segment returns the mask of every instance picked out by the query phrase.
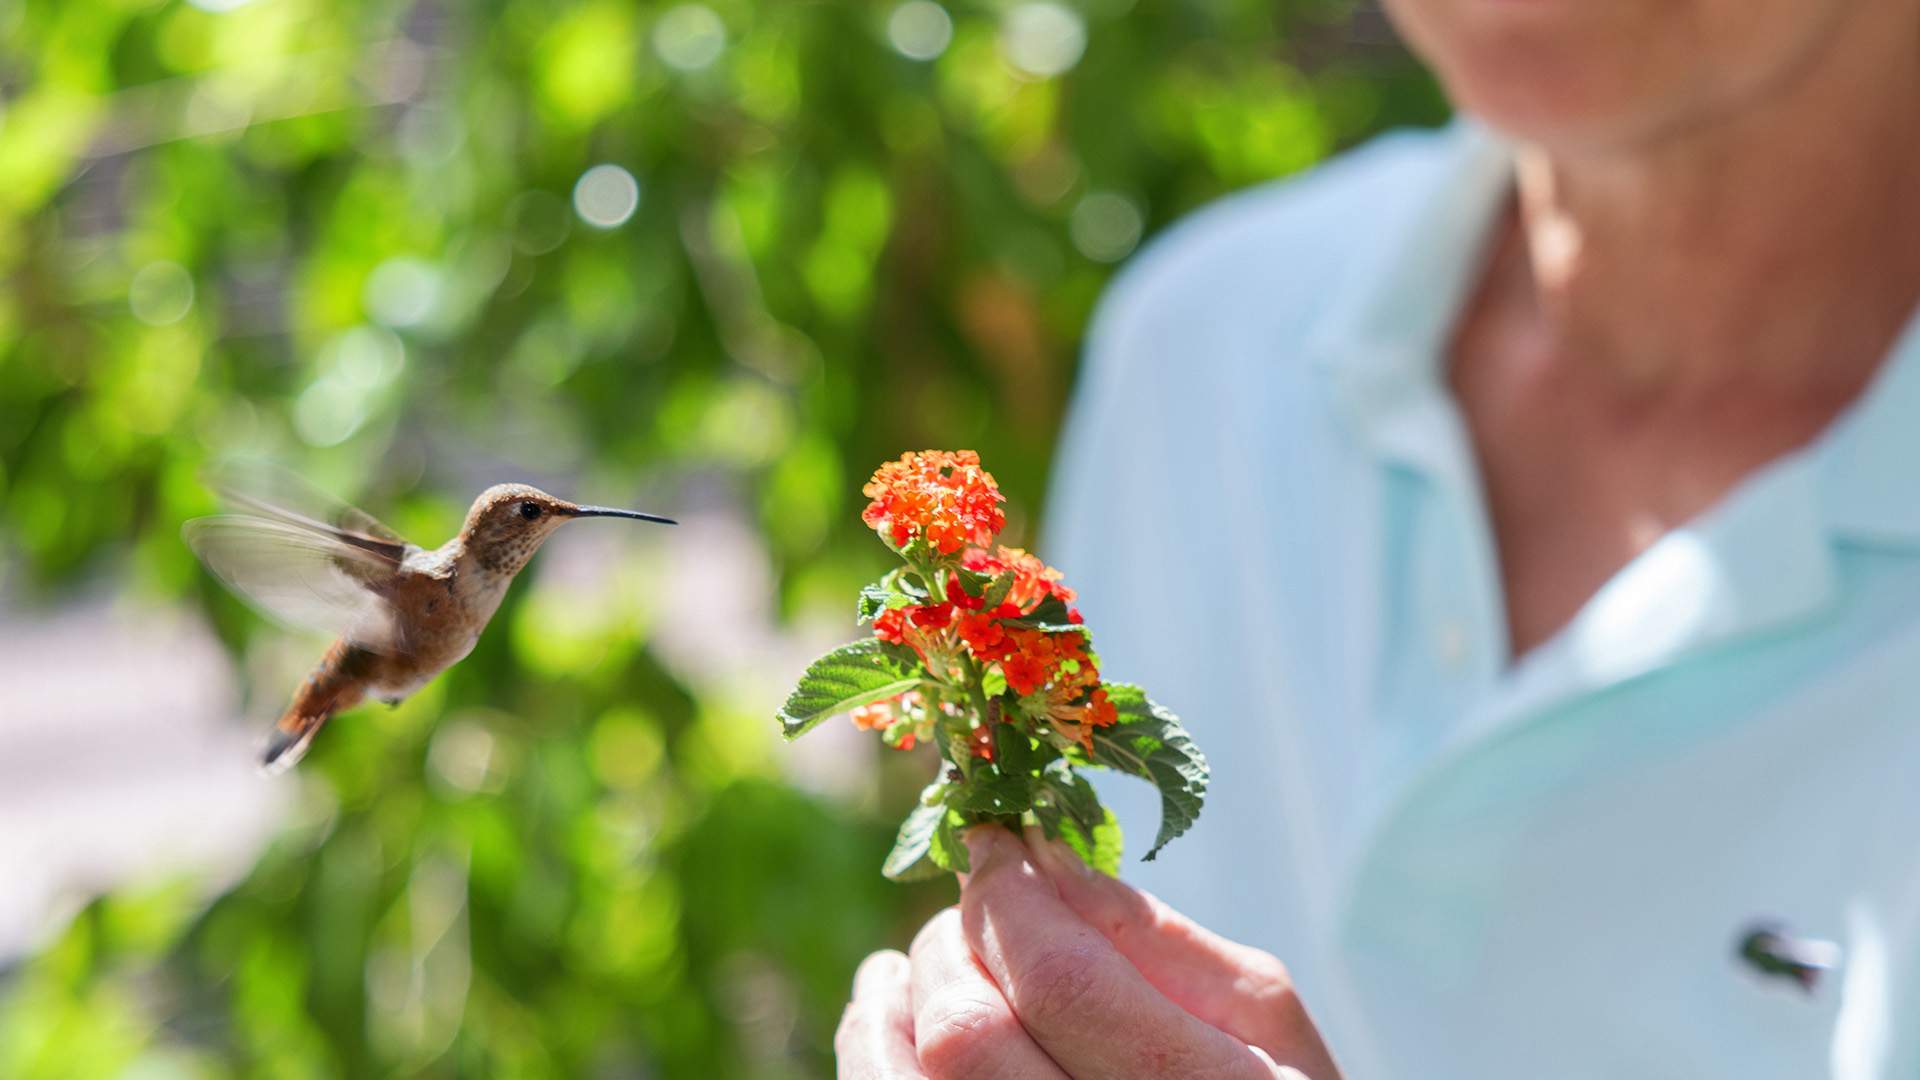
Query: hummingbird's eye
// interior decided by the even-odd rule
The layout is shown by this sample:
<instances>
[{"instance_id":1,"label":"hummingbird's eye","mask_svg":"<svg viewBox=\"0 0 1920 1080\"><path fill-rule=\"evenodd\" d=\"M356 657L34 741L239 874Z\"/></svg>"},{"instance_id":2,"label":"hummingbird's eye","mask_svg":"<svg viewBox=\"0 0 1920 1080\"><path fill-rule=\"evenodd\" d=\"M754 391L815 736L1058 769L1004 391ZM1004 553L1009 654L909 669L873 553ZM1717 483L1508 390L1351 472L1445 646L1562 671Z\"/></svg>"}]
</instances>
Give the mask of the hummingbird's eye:
<instances>
[{"instance_id":1,"label":"hummingbird's eye","mask_svg":"<svg viewBox=\"0 0 1920 1080\"><path fill-rule=\"evenodd\" d=\"M518 509L520 516L529 521L535 520L541 516L542 510L539 505L531 501L520 502Z\"/></svg>"}]
</instances>

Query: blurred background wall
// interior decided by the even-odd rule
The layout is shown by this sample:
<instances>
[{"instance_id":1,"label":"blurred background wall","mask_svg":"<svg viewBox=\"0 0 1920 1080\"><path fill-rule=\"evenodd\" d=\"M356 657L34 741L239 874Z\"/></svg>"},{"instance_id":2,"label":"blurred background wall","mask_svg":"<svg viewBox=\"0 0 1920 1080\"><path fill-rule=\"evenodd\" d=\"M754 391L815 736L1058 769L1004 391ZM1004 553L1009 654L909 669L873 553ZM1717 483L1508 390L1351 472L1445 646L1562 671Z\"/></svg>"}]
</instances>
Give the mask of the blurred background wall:
<instances>
[{"instance_id":1,"label":"blurred background wall","mask_svg":"<svg viewBox=\"0 0 1920 1080\"><path fill-rule=\"evenodd\" d=\"M821 1076L853 966L869 949L903 943L952 885L893 886L877 874L900 811L932 765L839 725L792 747L778 746L771 713L809 655L852 634L852 594L888 560L857 522L859 485L875 464L910 447L978 447L1010 497L1010 539L1031 542L1085 321L1107 277L1162 226L1220 194L1286 175L1390 125L1441 122L1444 108L1373 7L1328 0L1010 0L996 1L10 0L0 13L0 1076ZM276 459L430 546L450 536L475 491L506 478L681 517L678 531L602 523L565 530L525 575L472 657L398 709L364 708L331 725L298 772L269 782L252 773L253 744L323 644L262 622L206 578L180 541L181 520L214 509L202 468L232 454Z\"/></svg>"}]
</instances>

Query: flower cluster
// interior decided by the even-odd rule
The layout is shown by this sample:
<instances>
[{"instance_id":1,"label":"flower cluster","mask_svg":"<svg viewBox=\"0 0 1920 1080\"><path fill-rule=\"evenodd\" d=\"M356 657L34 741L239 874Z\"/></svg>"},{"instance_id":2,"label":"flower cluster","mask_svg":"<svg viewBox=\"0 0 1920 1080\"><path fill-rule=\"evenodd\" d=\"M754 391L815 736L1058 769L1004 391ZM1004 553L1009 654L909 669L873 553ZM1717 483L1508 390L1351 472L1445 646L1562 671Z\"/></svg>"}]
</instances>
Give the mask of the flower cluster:
<instances>
[{"instance_id":1,"label":"flower cluster","mask_svg":"<svg viewBox=\"0 0 1920 1080\"><path fill-rule=\"evenodd\" d=\"M811 663L777 718L788 738L797 737L832 715L847 713L857 728L878 732L885 745L904 751L931 744L942 763L903 825L883 872L897 879L968 867L960 831L973 824L1039 825L1049 837L1062 838L1090 864L1112 874L1119 858L1119 826L1077 769L1094 766L1120 770L1152 782L1162 790L1162 827L1148 858L1191 825L1206 787L1206 763L1171 713L1150 701L1140 687L1104 681L1090 635L1060 574L1029 552L996 544L1005 523L1000 490L972 451L911 452L881 466L862 490L870 500L863 517L903 562L860 592L859 618L872 626L872 637L843 646Z\"/></svg>"},{"instance_id":2,"label":"flower cluster","mask_svg":"<svg viewBox=\"0 0 1920 1080\"><path fill-rule=\"evenodd\" d=\"M879 467L862 491L871 500L861 518L895 549L903 552L916 541L923 541L935 554L949 556L970 544L985 545L1006 525L1000 504L1005 500L991 476L982 467L975 451L911 451Z\"/></svg>"},{"instance_id":3,"label":"flower cluster","mask_svg":"<svg viewBox=\"0 0 1920 1080\"><path fill-rule=\"evenodd\" d=\"M988 547L1004 523L997 486L971 451L910 453L881 467L863 490L873 499L863 519L903 553L915 538L925 537L929 548L914 569L928 591L917 597L907 594L874 617L874 634L880 641L912 648L933 678L956 686L978 676L999 721L1045 720L1060 737L1090 750L1093 730L1114 723L1117 713L1101 687L1097 663L1073 603L1076 594L1062 583L1060 573L1026 551L1003 546ZM910 749L924 723L900 729L906 706L889 698L854 715L856 725L892 732L888 744ZM991 761L992 733L985 722L973 729L972 754ZM1048 604L1056 617L1044 618Z\"/></svg>"}]
</instances>

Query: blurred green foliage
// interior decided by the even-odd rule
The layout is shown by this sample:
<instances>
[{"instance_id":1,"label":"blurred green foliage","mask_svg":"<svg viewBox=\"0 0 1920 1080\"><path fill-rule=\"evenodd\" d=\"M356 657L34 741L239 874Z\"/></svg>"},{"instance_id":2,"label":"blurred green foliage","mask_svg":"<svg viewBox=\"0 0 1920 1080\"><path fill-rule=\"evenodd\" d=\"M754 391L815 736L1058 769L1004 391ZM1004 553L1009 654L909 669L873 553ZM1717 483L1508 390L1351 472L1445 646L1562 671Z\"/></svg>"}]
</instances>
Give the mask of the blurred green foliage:
<instances>
[{"instance_id":1,"label":"blurred green foliage","mask_svg":"<svg viewBox=\"0 0 1920 1080\"><path fill-rule=\"evenodd\" d=\"M1387 39L1378 12L1328 0L1078 0L1074 3L532 0L25 0L0 6L0 566L9 593L49 605L88 580L202 606L237 650L276 636L201 575L177 537L181 520L212 508L197 478L211 458L240 453L278 458L430 543L450 533L473 489L506 477L564 478L570 491L667 510L730 508L758 525L788 618L822 608L850 623L852 593L885 559L857 524L858 486L875 463L914 446L978 447L1011 497L1012 539L1030 536L1083 325L1107 276L1144 236L1217 194L1294 171L1389 124L1440 120L1438 95ZM920 780L907 756L857 805L828 803L784 785L767 739L775 706L677 672L655 655L650 626L702 613L658 610L582 623L521 586L473 657L390 716L335 723L317 744L297 819L238 886L206 908L189 882L137 889L92 903L47 950L14 969L0 1001L0 1076L663 1075L692 1077L822 1075L851 969L870 948L900 944L952 887L902 888L878 877L894 818Z\"/></svg>"}]
</instances>

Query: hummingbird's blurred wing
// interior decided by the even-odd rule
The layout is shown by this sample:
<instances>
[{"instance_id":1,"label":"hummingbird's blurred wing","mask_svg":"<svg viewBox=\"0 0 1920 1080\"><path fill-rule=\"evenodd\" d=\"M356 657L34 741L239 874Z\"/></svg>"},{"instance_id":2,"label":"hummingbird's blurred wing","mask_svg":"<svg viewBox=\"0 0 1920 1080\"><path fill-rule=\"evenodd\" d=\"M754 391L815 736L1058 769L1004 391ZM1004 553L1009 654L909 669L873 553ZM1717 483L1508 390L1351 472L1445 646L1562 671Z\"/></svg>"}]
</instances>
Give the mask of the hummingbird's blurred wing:
<instances>
[{"instance_id":1,"label":"hummingbird's blurred wing","mask_svg":"<svg viewBox=\"0 0 1920 1080\"><path fill-rule=\"evenodd\" d=\"M401 536L368 513L319 491L286 469L259 461L231 461L217 466L208 476L211 486L238 510L311 530L396 561L403 559L411 545Z\"/></svg>"},{"instance_id":2,"label":"hummingbird's blurred wing","mask_svg":"<svg viewBox=\"0 0 1920 1080\"><path fill-rule=\"evenodd\" d=\"M235 514L194 519L182 526L186 542L216 577L266 615L293 626L335 634L370 650L386 653L407 652L402 623L386 595L400 574L403 547L316 523L297 523L277 517Z\"/></svg>"},{"instance_id":3,"label":"hummingbird's blurred wing","mask_svg":"<svg viewBox=\"0 0 1920 1080\"><path fill-rule=\"evenodd\" d=\"M409 554L419 549L369 514L321 492L288 470L260 461L230 461L217 466L208 477L212 486L241 513L198 519L184 526L187 542L217 578L268 616L293 626L337 634L362 647L385 653L405 653L404 625L389 599Z\"/></svg>"}]
</instances>

